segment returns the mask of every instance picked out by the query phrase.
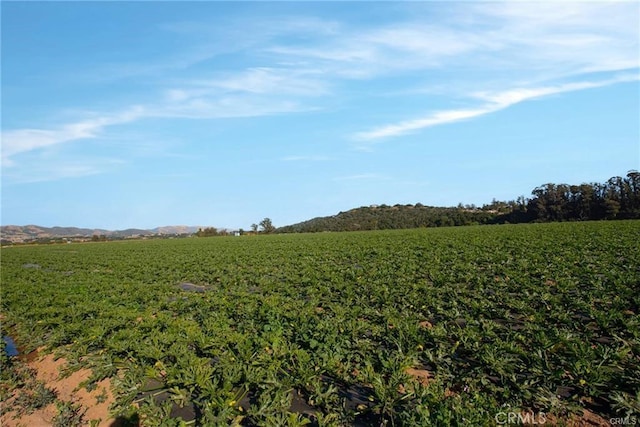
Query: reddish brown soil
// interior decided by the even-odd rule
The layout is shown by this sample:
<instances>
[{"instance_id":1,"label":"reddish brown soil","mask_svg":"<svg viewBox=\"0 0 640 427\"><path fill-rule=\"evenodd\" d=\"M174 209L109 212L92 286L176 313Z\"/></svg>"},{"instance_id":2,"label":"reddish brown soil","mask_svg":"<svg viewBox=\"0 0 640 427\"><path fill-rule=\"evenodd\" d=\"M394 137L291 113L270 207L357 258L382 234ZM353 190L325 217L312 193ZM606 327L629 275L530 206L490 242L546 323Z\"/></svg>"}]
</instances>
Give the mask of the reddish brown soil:
<instances>
[{"instance_id":1,"label":"reddish brown soil","mask_svg":"<svg viewBox=\"0 0 640 427\"><path fill-rule=\"evenodd\" d=\"M568 426L575 427L600 426L610 426L611 424L608 420L599 415L587 410L584 410L582 416L577 416L571 419Z\"/></svg>"},{"instance_id":2,"label":"reddish brown soil","mask_svg":"<svg viewBox=\"0 0 640 427\"><path fill-rule=\"evenodd\" d=\"M562 423L568 427L598 427L611 426L611 423L606 419L599 415L592 412L588 410L583 410L582 415L573 415L571 418L562 420ZM552 415L547 415L546 420L548 425L554 425L558 424L559 420Z\"/></svg>"},{"instance_id":3,"label":"reddish brown soil","mask_svg":"<svg viewBox=\"0 0 640 427\"><path fill-rule=\"evenodd\" d=\"M433 326L431 322L424 320L426 321L423 321L419 322L419 326L424 329L429 329L433 328Z\"/></svg>"},{"instance_id":4,"label":"reddish brown soil","mask_svg":"<svg viewBox=\"0 0 640 427\"><path fill-rule=\"evenodd\" d=\"M109 406L115 401L111 391L111 379L105 379L99 382L94 390L90 392L79 385L91 377L91 371L87 369L81 369L64 378L60 376L61 369L65 367L66 361L62 359L55 360L54 355L50 354L43 356L38 356L32 352L22 360L30 368L34 369L36 373L36 379L44 382L47 387L56 391L58 400L80 404L85 411L83 419L88 425L91 420L100 420L98 427L110 427L114 420L109 417ZM20 408L11 408L14 398L10 398L4 405L11 409L0 418L0 425L4 427L51 427L53 419L57 413L55 402L30 414L17 415ZM98 396L102 396L104 401L99 402Z\"/></svg>"},{"instance_id":5,"label":"reddish brown soil","mask_svg":"<svg viewBox=\"0 0 640 427\"><path fill-rule=\"evenodd\" d=\"M429 371L422 369L410 368L405 369L405 373L411 376L417 380L418 382L424 386L427 386L431 377L431 375Z\"/></svg>"}]
</instances>

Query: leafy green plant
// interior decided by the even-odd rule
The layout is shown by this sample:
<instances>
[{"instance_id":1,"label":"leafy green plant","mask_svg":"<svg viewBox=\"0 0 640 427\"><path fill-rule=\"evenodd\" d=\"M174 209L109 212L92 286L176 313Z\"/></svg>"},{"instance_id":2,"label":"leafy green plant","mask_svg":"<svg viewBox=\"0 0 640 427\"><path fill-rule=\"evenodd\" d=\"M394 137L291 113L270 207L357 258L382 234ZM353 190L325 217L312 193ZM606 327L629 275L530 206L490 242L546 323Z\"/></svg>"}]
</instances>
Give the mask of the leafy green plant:
<instances>
[{"instance_id":1,"label":"leafy green plant","mask_svg":"<svg viewBox=\"0 0 640 427\"><path fill-rule=\"evenodd\" d=\"M58 413L55 416L52 421L53 427L79 427L84 425L84 411L78 404L74 404L70 402L58 401L56 405Z\"/></svg>"},{"instance_id":2,"label":"leafy green plant","mask_svg":"<svg viewBox=\"0 0 640 427\"><path fill-rule=\"evenodd\" d=\"M178 425L171 419L171 405L192 405L199 418L194 423L211 425L301 423L314 419L319 425L346 425L358 422L393 425L484 425L491 422L497 408L507 405L566 415L591 402L602 402L598 410L604 418L634 412L640 383L639 271L640 259L640 221L591 222L296 235L272 235L248 239L228 238L109 242L99 245L31 246L2 249L1 290L4 329L9 326L17 341L29 349L46 345L68 359L69 372L83 367L93 370L86 387L111 377L116 399L114 412L128 418L137 415L148 425ZM0 390L6 397L26 383L11 359L1 356ZM430 373L427 385L406 376L408 366L424 366ZM291 390L299 390L308 412L292 411ZM350 392L359 386L374 400L361 401ZM168 392L174 398L163 401L147 394ZM193 283L198 292L180 287L180 283ZM158 389L147 390L152 379ZM22 267L38 263L40 269Z\"/></svg>"},{"instance_id":3,"label":"leafy green plant","mask_svg":"<svg viewBox=\"0 0 640 427\"><path fill-rule=\"evenodd\" d=\"M56 401L57 393L53 390L45 386L44 382L36 381L30 386L29 390L23 389L16 399L15 404L28 412L32 412L39 409L47 406Z\"/></svg>"}]
</instances>

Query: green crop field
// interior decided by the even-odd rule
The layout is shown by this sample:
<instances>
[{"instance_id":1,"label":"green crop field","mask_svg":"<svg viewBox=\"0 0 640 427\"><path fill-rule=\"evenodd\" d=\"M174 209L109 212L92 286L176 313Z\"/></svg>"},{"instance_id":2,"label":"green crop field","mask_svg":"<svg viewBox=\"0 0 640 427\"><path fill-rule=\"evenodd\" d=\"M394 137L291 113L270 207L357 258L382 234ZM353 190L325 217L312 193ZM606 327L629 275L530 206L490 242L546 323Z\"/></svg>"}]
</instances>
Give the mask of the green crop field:
<instances>
[{"instance_id":1,"label":"green crop field","mask_svg":"<svg viewBox=\"0 0 640 427\"><path fill-rule=\"evenodd\" d=\"M585 410L605 418L637 416L640 408L640 220L442 228L413 230L201 238L15 247L2 249L2 329L28 351L43 346L59 352L74 366L88 366L94 373L88 385L112 376L117 398L113 414L148 425L302 425L495 425L505 413L527 414L561 422Z\"/></svg>"}]
</instances>

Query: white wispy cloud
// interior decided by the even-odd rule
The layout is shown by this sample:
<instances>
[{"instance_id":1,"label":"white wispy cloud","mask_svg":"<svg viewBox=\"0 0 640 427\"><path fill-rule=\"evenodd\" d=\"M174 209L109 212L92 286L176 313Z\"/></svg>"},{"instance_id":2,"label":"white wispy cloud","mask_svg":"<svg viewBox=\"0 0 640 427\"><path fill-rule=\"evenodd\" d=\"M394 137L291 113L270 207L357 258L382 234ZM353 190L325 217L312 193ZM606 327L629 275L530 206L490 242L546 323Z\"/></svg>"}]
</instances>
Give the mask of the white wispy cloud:
<instances>
[{"instance_id":1,"label":"white wispy cloud","mask_svg":"<svg viewBox=\"0 0 640 427\"><path fill-rule=\"evenodd\" d=\"M303 61L335 77L368 79L400 72L435 69L446 67L473 67L474 69L516 72L529 78L542 75L548 80L562 75L601 71L614 71L637 67L639 47L637 19L639 8L635 2L536 2L499 2L481 3L455 2L435 9L429 4L427 13L420 14L420 5L405 5L414 16L407 16L404 20L373 27L354 25L340 25L333 34L311 39L310 43L301 46L285 44L275 41L262 50L286 60ZM435 17L431 16L434 10L441 12Z\"/></svg>"},{"instance_id":2,"label":"white wispy cloud","mask_svg":"<svg viewBox=\"0 0 640 427\"><path fill-rule=\"evenodd\" d=\"M466 95L474 101L468 107L439 111L357 133L352 136L361 141L379 140L438 125L470 119L495 112L520 102L551 95L638 79L636 75L599 81L586 80L585 73L637 70L640 65L637 15L640 8L636 2L503 2L479 3L455 2L434 9L432 4L400 3L395 11L406 7L406 14L376 26L342 20L303 16L246 17L237 15L221 26L202 21L165 24L160 28L192 42L184 52L175 51L146 63L108 64L115 71L96 74L136 77L154 75L156 102L122 108L87 117L53 128L35 127L2 130L2 166L11 168L20 154L70 142L99 138L112 126L125 124L148 118L210 119L214 118L251 117L314 111L321 100L341 97L345 82L355 79L372 83L371 91L376 92L378 78L422 71L453 70L436 82L423 81L440 86L444 97L453 80L467 83L461 86L492 89ZM175 71L190 69L222 54L238 54L251 59L244 68L221 72L206 67L185 76ZM574 83L553 83L568 77L582 80ZM523 86L522 81L542 83Z\"/></svg>"},{"instance_id":3,"label":"white wispy cloud","mask_svg":"<svg viewBox=\"0 0 640 427\"><path fill-rule=\"evenodd\" d=\"M135 106L116 113L99 116L64 125L56 129L21 129L2 131L2 165L5 167L13 165L12 157L18 154L59 144L83 139L94 138L108 126L127 123L137 120L146 115L145 108L140 106Z\"/></svg>"},{"instance_id":4,"label":"white wispy cloud","mask_svg":"<svg viewBox=\"0 0 640 427\"><path fill-rule=\"evenodd\" d=\"M314 110L314 106L304 105L300 98L324 96L330 94L330 86L328 81L319 77L317 70L303 67L298 62L266 67L250 67L224 73L202 73L196 78L166 80L179 83L160 89L158 102L144 105L124 106L118 110L91 114L87 117L53 128L42 128L2 129L2 167L15 167L15 157L21 154L61 144L101 137L111 126L132 123L145 118L209 119L265 116ZM289 17L266 22L257 20L251 27L252 31L240 34L234 25L220 27L196 22L185 22L161 26L161 30L202 38L203 33L211 35L211 40L188 48L185 52L168 54L169 60L154 60L137 63L103 64L101 73L91 68L91 80L116 80L124 78L161 77L186 69L219 55L254 49L266 40L286 34L309 32L326 35L335 33L337 23L309 17ZM223 39L229 42L222 45L213 41Z\"/></svg>"},{"instance_id":5,"label":"white wispy cloud","mask_svg":"<svg viewBox=\"0 0 640 427\"><path fill-rule=\"evenodd\" d=\"M497 65L517 70L530 76L543 75L550 79L566 75L574 75L602 71L619 71L640 66L639 50L640 42L637 18L640 8L637 2L506 2L469 5L474 17L489 24L487 30L479 32L480 37L494 42L498 48L494 51L496 55L484 55L486 59Z\"/></svg>"},{"instance_id":6,"label":"white wispy cloud","mask_svg":"<svg viewBox=\"0 0 640 427\"><path fill-rule=\"evenodd\" d=\"M213 119L267 116L271 115L307 111L311 108L295 100L284 99L280 100L266 97L234 96L222 96L220 97L198 97L188 98L181 102L165 104L154 107L150 112L150 117L158 117L170 119Z\"/></svg>"},{"instance_id":7,"label":"white wispy cloud","mask_svg":"<svg viewBox=\"0 0 640 427\"><path fill-rule=\"evenodd\" d=\"M496 104L489 104L476 109L467 109L449 110L436 112L422 118L404 121L395 124L387 125L368 131L356 133L354 136L356 140L373 140L398 136L403 135L421 129L443 124L450 123L479 116L507 107Z\"/></svg>"},{"instance_id":8,"label":"white wispy cloud","mask_svg":"<svg viewBox=\"0 0 640 427\"><path fill-rule=\"evenodd\" d=\"M309 111L315 108L301 103L300 97L319 95L326 92L325 85L316 81L293 76L285 71L266 69L247 69L225 78L191 82L186 86L165 90L162 99L155 104L128 106L119 111L106 112L101 114L93 113L86 118L51 129L32 128L7 130L2 132L2 167L12 167L15 163L13 159L20 154L65 143L98 138L111 126L131 123L147 118L188 119L211 119L266 116L271 115Z\"/></svg>"},{"instance_id":9,"label":"white wispy cloud","mask_svg":"<svg viewBox=\"0 0 640 427\"><path fill-rule=\"evenodd\" d=\"M234 71L209 73L198 78L185 79L177 84L172 88L165 91L166 98L172 101L183 101L189 98L235 94L303 96L317 96L329 94L329 83L321 78L317 70L300 68L295 63L294 66L262 67L251 67Z\"/></svg>"},{"instance_id":10,"label":"white wispy cloud","mask_svg":"<svg viewBox=\"0 0 640 427\"><path fill-rule=\"evenodd\" d=\"M28 168L3 168L3 178L7 178L2 185L19 184L25 184L52 181L63 179L84 177L88 176L101 174L123 165L125 161L121 159L113 158L84 158L72 160L66 159L57 159L54 161L45 158L40 159Z\"/></svg>"},{"instance_id":11,"label":"white wispy cloud","mask_svg":"<svg viewBox=\"0 0 640 427\"><path fill-rule=\"evenodd\" d=\"M556 94L567 92L607 86L618 83L636 81L640 80L640 74L624 74L611 79L598 81L573 82L553 86L530 88L519 88L496 92L478 92L470 94L474 98L486 101L486 103L474 108L444 110L431 113L423 117L383 126L367 131L357 133L353 136L357 140L368 141L400 136L415 131L439 125L447 124L496 112L522 102Z\"/></svg>"},{"instance_id":12,"label":"white wispy cloud","mask_svg":"<svg viewBox=\"0 0 640 427\"><path fill-rule=\"evenodd\" d=\"M201 86L235 92L244 92L260 94L298 95L309 96L314 96L323 95L328 93L328 82L312 77L317 73L312 70L268 67L260 67L248 69L225 78L217 78L201 83Z\"/></svg>"}]
</instances>

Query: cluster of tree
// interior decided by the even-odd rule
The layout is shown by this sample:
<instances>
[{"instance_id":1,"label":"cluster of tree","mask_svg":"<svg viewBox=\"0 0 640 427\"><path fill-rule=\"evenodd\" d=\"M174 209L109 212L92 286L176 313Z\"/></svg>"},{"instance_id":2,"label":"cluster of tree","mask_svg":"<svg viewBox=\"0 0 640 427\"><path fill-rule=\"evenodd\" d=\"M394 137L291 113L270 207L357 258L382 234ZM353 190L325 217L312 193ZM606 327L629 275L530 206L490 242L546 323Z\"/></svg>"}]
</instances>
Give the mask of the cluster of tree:
<instances>
[{"instance_id":1,"label":"cluster of tree","mask_svg":"<svg viewBox=\"0 0 640 427\"><path fill-rule=\"evenodd\" d=\"M271 219L269 218L264 218L259 224L255 224L255 223L251 225L251 229L253 233L259 233L257 232L268 234L276 232L276 228L273 224Z\"/></svg>"},{"instance_id":2,"label":"cluster of tree","mask_svg":"<svg viewBox=\"0 0 640 427\"><path fill-rule=\"evenodd\" d=\"M546 184L533 190L531 198L520 197L516 200L508 201L494 201L479 208L473 205L464 205L460 204L456 207L437 207L425 206L419 203L415 205L373 206L358 208L332 216L315 218L307 221L279 228L277 232L287 233L294 232L347 231L364 230L389 229L488 224L560 221L640 218L640 172L631 171L624 177L613 177L605 183L596 183L576 185L560 184Z\"/></svg>"},{"instance_id":3,"label":"cluster of tree","mask_svg":"<svg viewBox=\"0 0 640 427\"><path fill-rule=\"evenodd\" d=\"M612 219L635 219L640 218L640 171L631 171L624 177L613 177L604 183L595 183L575 185L549 183L536 188L532 192L533 197L529 199L520 198L516 201L507 202L507 212L503 212L497 219L498 222L539 222Z\"/></svg>"},{"instance_id":4,"label":"cluster of tree","mask_svg":"<svg viewBox=\"0 0 640 427\"><path fill-rule=\"evenodd\" d=\"M227 236L232 234L232 233L225 229L218 229L214 227L207 227L203 229L199 227L198 231L194 234L198 237L202 237L223 236Z\"/></svg>"},{"instance_id":5,"label":"cluster of tree","mask_svg":"<svg viewBox=\"0 0 640 427\"><path fill-rule=\"evenodd\" d=\"M230 231L225 229L218 229L214 227L201 228L195 233L195 236L200 237L227 236L234 234L245 235L256 234L260 233L269 234L275 232L276 228L273 224L271 218L265 218L258 224L251 224L251 231L248 232L240 228L237 232Z\"/></svg>"}]
</instances>

